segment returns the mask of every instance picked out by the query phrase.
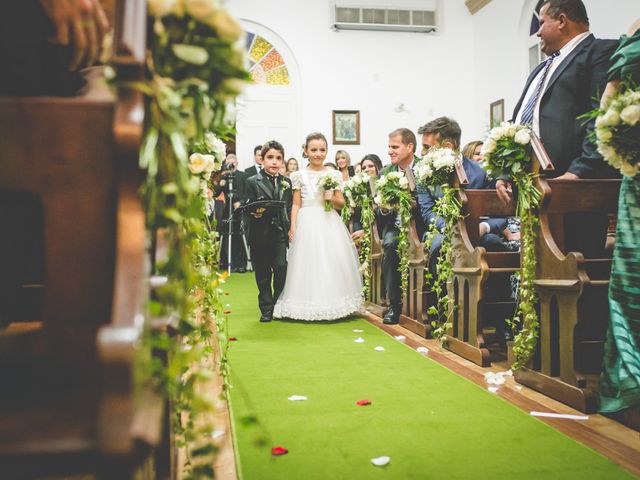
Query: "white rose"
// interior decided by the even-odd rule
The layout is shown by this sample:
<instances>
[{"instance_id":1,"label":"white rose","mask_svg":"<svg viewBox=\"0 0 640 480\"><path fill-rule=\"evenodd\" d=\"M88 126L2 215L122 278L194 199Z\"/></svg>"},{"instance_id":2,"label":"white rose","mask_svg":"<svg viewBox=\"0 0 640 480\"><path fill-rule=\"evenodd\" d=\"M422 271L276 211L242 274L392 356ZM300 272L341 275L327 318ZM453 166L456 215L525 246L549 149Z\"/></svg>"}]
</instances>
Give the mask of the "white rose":
<instances>
[{"instance_id":1,"label":"white rose","mask_svg":"<svg viewBox=\"0 0 640 480\"><path fill-rule=\"evenodd\" d=\"M170 14L174 14L180 16L182 15L182 4L180 0L147 0L147 3L149 14L156 17L163 17Z\"/></svg>"},{"instance_id":2,"label":"white rose","mask_svg":"<svg viewBox=\"0 0 640 480\"><path fill-rule=\"evenodd\" d=\"M379 194L374 197L374 201L377 205L381 205L382 201L381 197Z\"/></svg>"},{"instance_id":3,"label":"white rose","mask_svg":"<svg viewBox=\"0 0 640 480\"><path fill-rule=\"evenodd\" d=\"M399 183L402 188L407 188L409 183L407 178L406 177L402 177L401 179L400 177Z\"/></svg>"},{"instance_id":4,"label":"white rose","mask_svg":"<svg viewBox=\"0 0 640 480\"><path fill-rule=\"evenodd\" d=\"M385 186L387 182L387 178L386 176L382 176L377 182L377 186L379 187L383 187Z\"/></svg>"},{"instance_id":5,"label":"white rose","mask_svg":"<svg viewBox=\"0 0 640 480\"><path fill-rule=\"evenodd\" d=\"M482 146L481 151L483 156L486 155L493 153L497 147L497 144L495 140L491 138L488 138L484 143Z\"/></svg>"},{"instance_id":6,"label":"white rose","mask_svg":"<svg viewBox=\"0 0 640 480\"><path fill-rule=\"evenodd\" d=\"M528 145L526 144L530 143L531 139L529 132L525 129L521 129L515 134L514 141L519 144L524 145Z\"/></svg>"},{"instance_id":7,"label":"white rose","mask_svg":"<svg viewBox=\"0 0 640 480\"><path fill-rule=\"evenodd\" d=\"M614 109L610 108L607 112L596 119L596 126L606 127L607 126L614 126L620 123L620 118L618 114Z\"/></svg>"},{"instance_id":8,"label":"white rose","mask_svg":"<svg viewBox=\"0 0 640 480\"><path fill-rule=\"evenodd\" d=\"M621 171L623 175L631 177L634 177L638 172L638 171L637 167L628 163L624 162L621 167Z\"/></svg>"},{"instance_id":9,"label":"white rose","mask_svg":"<svg viewBox=\"0 0 640 480\"><path fill-rule=\"evenodd\" d=\"M623 109L621 113L620 112L620 117L622 121L631 126L635 126L640 120L640 105L630 105Z\"/></svg>"},{"instance_id":10,"label":"white rose","mask_svg":"<svg viewBox=\"0 0 640 480\"><path fill-rule=\"evenodd\" d=\"M514 124L510 124L506 129L506 133L509 137L513 138L516 134L518 131L518 126L517 126Z\"/></svg>"},{"instance_id":11,"label":"white rose","mask_svg":"<svg viewBox=\"0 0 640 480\"><path fill-rule=\"evenodd\" d=\"M205 156L199 153L193 153L189 158L189 163L188 167L192 174L199 174L205 171L206 161Z\"/></svg>"},{"instance_id":12,"label":"white rose","mask_svg":"<svg viewBox=\"0 0 640 480\"><path fill-rule=\"evenodd\" d=\"M207 23L205 20L219 10L220 6L218 0L184 0L184 7L187 13L195 19L204 22L202 23Z\"/></svg>"},{"instance_id":13,"label":"white rose","mask_svg":"<svg viewBox=\"0 0 640 480\"><path fill-rule=\"evenodd\" d=\"M606 143L610 142L613 137L613 135L611 131L603 128L596 128L596 135L597 139L601 142Z\"/></svg>"},{"instance_id":14,"label":"white rose","mask_svg":"<svg viewBox=\"0 0 640 480\"><path fill-rule=\"evenodd\" d=\"M205 160L205 171L209 173L210 173L219 169L218 165L217 165L215 156L214 155L206 154L207 155L202 155Z\"/></svg>"}]
</instances>

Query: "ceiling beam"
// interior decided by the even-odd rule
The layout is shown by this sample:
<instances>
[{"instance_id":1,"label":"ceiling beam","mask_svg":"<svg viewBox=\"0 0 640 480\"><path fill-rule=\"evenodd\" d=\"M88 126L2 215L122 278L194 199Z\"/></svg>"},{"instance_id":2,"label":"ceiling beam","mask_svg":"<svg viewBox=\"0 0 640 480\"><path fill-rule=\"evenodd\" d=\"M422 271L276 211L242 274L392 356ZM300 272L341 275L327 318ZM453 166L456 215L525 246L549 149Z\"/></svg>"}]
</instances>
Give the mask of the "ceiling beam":
<instances>
[{"instance_id":1,"label":"ceiling beam","mask_svg":"<svg viewBox=\"0 0 640 480\"><path fill-rule=\"evenodd\" d=\"M468 9L472 15L476 13L489 3L490 3L491 0L465 0L465 3Z\"/></svg>"}]
</instances>

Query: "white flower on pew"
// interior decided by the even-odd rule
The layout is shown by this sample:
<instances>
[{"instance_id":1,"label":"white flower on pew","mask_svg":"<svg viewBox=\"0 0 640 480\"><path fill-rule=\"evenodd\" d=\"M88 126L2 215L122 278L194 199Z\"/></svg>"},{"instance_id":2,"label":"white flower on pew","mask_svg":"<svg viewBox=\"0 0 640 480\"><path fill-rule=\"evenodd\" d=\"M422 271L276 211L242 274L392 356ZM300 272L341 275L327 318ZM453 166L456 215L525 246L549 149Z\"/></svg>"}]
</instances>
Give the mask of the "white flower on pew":
<instances>
[{"instance_id":1,"label":"white flower on pew","mask_svg":"<svg viewBox=\"0 0 640 480\"><path fill-rule=\"evenodd\" d=\"M506 376L505 372L487 372L484 376L486 383L490 385L501 385L505 384L506 381L504 377Z\"/></svg>"},{"instance_id":2,"label":"white flower on pew","mask_svg":"<svg viewBox=\"0 0 640 480\"><path fill-rule=\"evenodd\" d=\"M414 165L414 174L418 182L426 186L434 186L443 184L448 182L450 175L454 172L455 168L461 164L461 156L449 148L431 148L423 158Z\"/></svg>"},{"instance_id":3,"label":"white flower on pew","mask_svg":"<svg viewBox=\"0 0 640 480\"><path fill-rule=\"evenodd\" d=\"M526 129L521 129L515 133L514 138L515 142L522 145L526 145L530 143L531 141L531 137L528 130Z\"/></svg>"}]
</instances>

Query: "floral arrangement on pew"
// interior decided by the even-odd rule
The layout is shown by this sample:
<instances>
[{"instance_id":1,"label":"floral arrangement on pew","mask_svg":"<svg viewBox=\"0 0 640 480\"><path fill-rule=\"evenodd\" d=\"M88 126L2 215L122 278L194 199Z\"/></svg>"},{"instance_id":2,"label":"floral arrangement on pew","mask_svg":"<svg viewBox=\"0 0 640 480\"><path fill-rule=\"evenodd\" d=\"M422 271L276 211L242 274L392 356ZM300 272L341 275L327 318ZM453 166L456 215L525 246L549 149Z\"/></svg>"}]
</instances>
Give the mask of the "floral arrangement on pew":
<instances>
[{"instance_id":1,"label":"floral arrangement on pew","mask_svg":"<svg viewBox=\"0 0 640 480\"><path fill-rule=\"evenodd\" d=\"M333 190L339 187L339 182L330 172L320 176L317 184L319 189L324 192ZM333 205L332 200L328 200L324 199L324 208L325 212L331 212L333 209Z\"/></svg>"},{"instance_id":2,"label":"floral arrangement on pew","mask_svg":"<svg viewBox=\"0 0 640 480\"><path fill-rule=\"evenodd\" d=\"M408 283L409 251L408 229L411 218L412 199L409 189L409 182L404 173L396 171L391 171L381 176L376 182L376 194L374 201L381 209L392 211L398 210L399 226L397 253L400 260L398 270L401 275L401 290L403 294L407 291Z\"/></svg>"},{"instance_id":3,"label":"floral arrangement on pew","mask_svg":"<svg viewBox=\"0 0 640 480\"><path fill-rule=\"evenodd\" d=\"M437 297L437 304L430 307L428 313L439 320L431 323L434 328L432 333L433 337L445 341L445 334L451 329L451 314L449 306L450 301L447 291L447 283L453 279L452 262L452 243L453 231L460 214L460 205L456 195L457 189L451 186L455 168L461 165L461 156L449 147L441 148L430 148L426 155L414 165L414 171L417 182L427 188L434 189L441 188L442 196L436 202L434 210L435 215L444 219L444 226L441 232L434 219L428 227L425 243L425 249L429 249L436 235L440 233L444 236L436 267L436 278L432 278L431 272L425 271L425 278Z\"/></svg>"},{"instance_id":4,"label":"floral arrangement on pew","mask_svg":"<svg viewBox=\"0 0 640 480\"><path fill-rule=\"evenodd\" d=\"M640 88L630 82L623 82L623 89L608 98L606 104L586 115L596 118L595 129L596 145L606 161L626 176L633 177L640 173Z\"/></svg>"},{"instance_id":5,"label":"floral arrangement on pew","mask_svg":"<svg viewBox=\"0 0 640 480\"><path fill-rule=\"evenodd\" d=\"M361 267L361 272L363 279L363 295L367 299L370 289L371 255L371 229L375 218L373 210L373 199L370 182L373 178L365 172L361 172L356 174L344 183L344 190L345 204L342 210L342 217L345 223L348 224L353 209L360 208L361 212L361 223L364 234L360 242L359 254Z\"/></svg>"},{"instance_id":6,"label":"floral arrangement on pew","mask_svg":"<svg viewBox=\"0 0 640 480\"><path fill-rule=\"evenodd\" d=\"M221 288L225 275L217 271L219 243L214 226L208 222L207 190L210 175L219 169L225 153L223 140L233 131L232 102L249 76L244 66L243 50L236 45L242 34L240 27L219 4L218 0L148 0L147 5L153 28L149 35L146 81L126 81L126 72L115 72L111 82L116 86L138 90L146 96L146 120L140 154L140 165L147 173L142 193L145 204L147 226L153 239L160 230L167 257L158 259L154 274L166 280L155 287L148 309L150 317L171 318L169 329L147 331L144 339L149 350L164 352L167 362L152 358L145 373L170 400L173 412L172 425L176 446L185 448L186 460L183 473L185 478L214 478L213 463L216 449L212 442L213 425L210 413L214 407L214 398L203 387L215 373L216 362L226 389L228 385L226 312Z\"/></svg>"},{"instance_id":7,"label":"floral arrangement on pew","mask_svg":"<svg viewBox=\"0 0 640 480\"><path fill-rule=\"evenodd\" d=\"M539 332L539 320L536 308L537 297L534 284L536 259L534 248L535 228L538 223L538 210L541 194L533 185L534 174L526 172L531 162L531 136L529 127L508 122L504 122L492 129L482 148L482 151L488 172L495 177L506 176L514 181L518 191L516 213L521 225L521 265L516 314L510 323L514 330L521 328L515 337L513 351L515 358L514 369L525 366L535 349Z\"/></svg>"}]
</instances>

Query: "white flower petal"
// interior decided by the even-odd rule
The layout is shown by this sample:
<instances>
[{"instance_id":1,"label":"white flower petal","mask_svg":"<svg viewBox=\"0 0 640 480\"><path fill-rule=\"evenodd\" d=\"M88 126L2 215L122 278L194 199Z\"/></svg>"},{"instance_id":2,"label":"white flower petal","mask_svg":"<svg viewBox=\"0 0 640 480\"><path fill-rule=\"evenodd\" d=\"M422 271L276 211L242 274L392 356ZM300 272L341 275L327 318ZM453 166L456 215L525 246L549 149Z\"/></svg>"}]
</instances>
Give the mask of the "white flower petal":
<instances>
[{"instance_id":1,"label":"white flower petal","mask_svg":"<svg viewBox=\"0 0 640 480\"><path fill-rule=\"evenodd\" d=\"M374 348L374 350L379 351L384 351L385 349L385 348L381 346L378 346Z\"/></svg>"},{"instance_id":2,"label":"white flower petal","mask_svg":"<svg viewBox=\"0 0 640 480\"><path fill-rule=\"evenodd\" d=\"M363 338L359 337L354 340L355 343L363 343L366 341Z\"/></svg>"},{"instance_id":3,"label":"white flower petal","mask_svg":"<svg viewBox=\"0 0 640 480\"><path fill-rule=\"evenodd\" d=\"M377 466L384 466L390 463L390 457L388 456L381 456L379 457L373 458L371 459L371 463Z\"/></svg>"},{"instance_id":4,"label":"white flower petal","mask_svg":"<svg viewBox=\"0 0 640 480\"><path fill-rule=\"evenodd\" d=\"M428 354L429 350L428 348L424 347L420 347L416 348L416 350L418 353L426 354L424 355Z\"/></svg>"},{"instance_id":5,"label":"white flower petal","mask_svg":"<svg viewBox=\"0 0 640 480\"><path fill-rule=\"evenodd\" d=\"M499 389L498 387L491 386L487 388L488 391L492 393L496 393Z\"/></svg>"},{"instance_id":6,"label":"white flower petal","mask_svg":"<svg viewBox=\"0 0 640 480\"><path fill-rule=\"evenodd\" d=\"M401 342L404 342L406 339L407 338L403 335L396 335L398 336L393 337L397 340Z\"/></svg>"},{"instance_id":7,"label":"white flower petal","mask_svg":"<svg viewBox=\"0 0 640 480\"><path fill-rule=\"evenodd\" d=\"M293 395L288 397L288 400L293 401L306 401L308 398L306 396L298 395Z\"/></svg>"},{"instance_id":8,"label":"white flower petal","mask_svg":"<svg viewBox=\"0 0 640 480\"><path fill-rule=\"evenodd\" d=\"M356 333L361 333L365 330L359 329L353 329L352 331Z\"/></svg>"},{"instance_id":9,"label":"white flower petal","mask_svg":"<svg viewBox=\"0 0 640 480\"><path fill-rule=\"evenodd\" d=\"M212 432L212 437L214 440L219 438L221 437L225 434L225 430L221 429L217 429Z\"/></svg>"}]
</instances>

